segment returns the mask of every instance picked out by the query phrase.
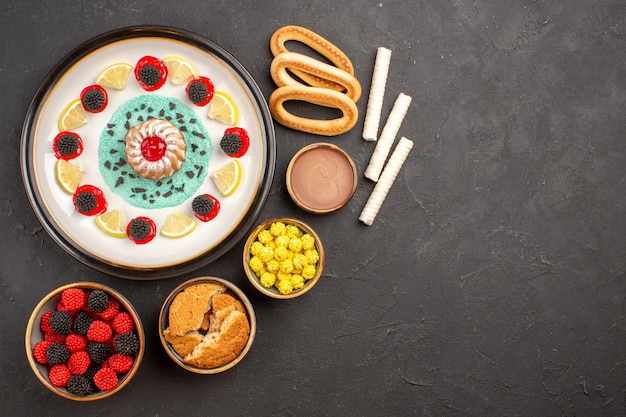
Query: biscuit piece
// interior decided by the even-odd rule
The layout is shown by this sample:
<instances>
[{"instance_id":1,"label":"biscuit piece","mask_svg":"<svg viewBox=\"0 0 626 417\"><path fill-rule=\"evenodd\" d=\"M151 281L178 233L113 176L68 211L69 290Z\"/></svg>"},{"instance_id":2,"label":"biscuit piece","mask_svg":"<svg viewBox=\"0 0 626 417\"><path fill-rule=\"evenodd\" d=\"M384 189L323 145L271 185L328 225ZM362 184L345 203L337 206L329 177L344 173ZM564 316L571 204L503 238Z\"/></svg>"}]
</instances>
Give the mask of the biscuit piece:
<instances>
[{"instance_id":1,"label":"biscuit piece","mask_svg":"<svg viewBox=\"0 0 626 417\"><path fill-rule=\"evenodd\" d=\"M248 340L250 332L250 326L246 315L234 307L229 307L232 311L224 319L219 330L207 333L201 343L196 346L191 354L186 356L184 360L191 365L203 368L214 368L225 365L235 359L241 352L244 348Z\"/></svg>"},{"instance_id":2,"label":"biscuit piece","mask_svg":"<svg viewBox=\"0 0 626 417\"><path fill-rule=\"evenodd\" d=\"M183 358L193 352L194 348L203 340L204 336L200 333L196 331L192 331L186 334L181 336L172 334L169 329L165 329L163 333L167 342L171 344L173 349Z\"/></svg>"},{"instance_id":3,"label":"biscuit piece","mask_svg":"<svg viewBox=\"0 0 626 417\"><path fill-rule=\"evenodd\" d=\"M177 295L172 302L169 309L169 330L172 335L182 336L189 332L199 330L203 322L205 313L209 311L211 306L211 298L216 294L224 293L227 289L220 284L206 283L201 284L197 284L187 288Z\"/></svg>"}]
</instances>

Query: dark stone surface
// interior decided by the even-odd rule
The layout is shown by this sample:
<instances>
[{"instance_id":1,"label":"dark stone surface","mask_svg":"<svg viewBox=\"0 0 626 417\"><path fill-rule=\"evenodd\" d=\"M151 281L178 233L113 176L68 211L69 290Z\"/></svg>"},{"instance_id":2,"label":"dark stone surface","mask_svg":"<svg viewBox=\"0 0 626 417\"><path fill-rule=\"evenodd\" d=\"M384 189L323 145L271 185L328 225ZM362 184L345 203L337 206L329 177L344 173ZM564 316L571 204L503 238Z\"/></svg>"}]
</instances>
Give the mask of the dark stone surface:
<instances>
[{"instance_id":1,"label":"dark stone surface","mask_svg":"<svg viewBox=\"0 0 626 417\"><path fill-rule=\"evenodd\" d=\"M129 415L158 416L187 415L284 416L288 415L455 416L463 415L524 416L626 415L626 240L626 3L620 0L524 1L252 1L65 1L47 2L7 0L0 7L1 58L0 67L2 146L0 285L3 338L1 344L0 415L40 416ZM353 62L364 92L358 126L344 136L330 139L352 155L362 175L375 145L360 139L376 48L383 45L393 50L382 121L400 91L414 98L400 133L416 144L372 227L357 221L373 185L363 177L352 201L341 211L324 217L306 214L291 202L284 184L287 162L302 145L325 139L276 126L279 146L275 180L261 218L292 214L310 223L324 239L328 253L325 273L315 290L292 302L264 299L247 283L239 260L243 242L218 261L191 274L161 281L130 281L97 273L65 254L41 228L24 193L19 166L20 133L26 110L38 84L57 61L79 44L104 31L135 24L161 24L189 29L223 46L244 64L268 97L271 92L269 38L280 25L298 24L316 31L343 49ZM137 306L148 332L145 359L132 383L110 399L88 404L73 403L49 393L32 374L25 357L23 335L31 310L48 291L68 281L91 280L116 287ZM160 346L156 329L159 307L170 290L187 278L212 274L232 280L249 295L257 311L258 331L252 350L238 367L216 376L194 376L172 364Z\"/></svg>"}]
</instances>

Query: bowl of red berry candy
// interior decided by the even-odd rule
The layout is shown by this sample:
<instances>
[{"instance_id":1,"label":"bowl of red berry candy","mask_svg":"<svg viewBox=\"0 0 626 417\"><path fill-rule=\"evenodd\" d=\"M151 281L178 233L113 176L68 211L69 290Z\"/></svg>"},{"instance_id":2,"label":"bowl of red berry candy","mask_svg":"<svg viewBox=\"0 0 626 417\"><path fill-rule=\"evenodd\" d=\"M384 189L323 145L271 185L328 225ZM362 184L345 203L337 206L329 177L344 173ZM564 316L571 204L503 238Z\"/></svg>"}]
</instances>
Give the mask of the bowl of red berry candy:
<instances>
[{"instance_id":1,"label":"bowl of red berry candy","mask_svg":"<svg viewBox=\"0 0 626 417\"><path fill-rule=\"evenodd\" d=\"M77 282L62 286L47 294L34 309L28 322L25 338L26 355L36 377L51 391L65 398L77 401L92 401L109 397L127 385L136 373L143 357L145 345L145 336L142 323L135 309L126 298L112 288L94 282Z\"/></svg>"}]
</instances>

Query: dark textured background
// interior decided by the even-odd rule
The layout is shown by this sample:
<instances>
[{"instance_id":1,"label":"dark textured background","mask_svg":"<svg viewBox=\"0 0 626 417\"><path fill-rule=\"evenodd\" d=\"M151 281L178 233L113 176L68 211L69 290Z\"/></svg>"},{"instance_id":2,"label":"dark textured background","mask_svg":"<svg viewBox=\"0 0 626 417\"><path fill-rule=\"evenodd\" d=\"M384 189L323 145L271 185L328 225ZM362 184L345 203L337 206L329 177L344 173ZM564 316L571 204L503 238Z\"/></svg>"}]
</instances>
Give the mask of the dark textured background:
<instances>
[{"instance_id":1,"label":"dark textured background","mask_svg":"<svg viewBox=\"0 0 626 417\"><path fill-rule=\"evenodd\" d=\"M0 343L0 415L41 416L175 415L248 416L363 415L374 416L626 416L626 241L626 3L622 0L493 0L201 1L5 1L0 5L1 176L0 261L2 336ZM227 48L250 72L267 98L271 92L269 38L280 25L298 24L316 31L342 48L353 62L364 91L357 128L332 140L352 155L362 175L375 145L360 138L376 48L383 45L393 50L382 121L399 91L413 96L413 102L400 132L416 144L372 227L357 221L373 184L362 177L353 201L341 211L327 216L308 215L291 203L284 184L287 163L296 150L321 138L276 126L278 149L275 182L260 219L289 214L309 222L323 238L328 253L325 274L313 291L294 301L275 301L259 296L245 279L240 262L242 243L213 264L188 275L161 281L129 281L95 272L63 252L41 228L24 193L19 165L20 131L30 101L43 77L65 54L89 38L114 28L139 24L171 25L193 31ZM73 403L49 393L31 373L24 354L23 335L32 308L52 288L76 280L92 280L116 287L137 306L148 332L145 359L132 383L110 399L88 404ZM170 362L159 343L156 328L159 308L167 293L181 282L199 274L230 278L249 295L257 311L258 331L252 350L240 365L215 377L191 375Z\"/></svg>"}]
</instances>

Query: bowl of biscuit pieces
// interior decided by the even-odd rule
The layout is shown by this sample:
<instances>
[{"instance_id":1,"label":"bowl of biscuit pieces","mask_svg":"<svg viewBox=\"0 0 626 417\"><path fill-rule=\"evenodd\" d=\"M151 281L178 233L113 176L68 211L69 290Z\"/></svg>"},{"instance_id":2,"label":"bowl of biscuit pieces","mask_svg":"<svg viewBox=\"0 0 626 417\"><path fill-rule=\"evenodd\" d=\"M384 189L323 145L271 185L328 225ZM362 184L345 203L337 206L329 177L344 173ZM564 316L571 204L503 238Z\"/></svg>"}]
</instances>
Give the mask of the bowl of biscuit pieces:
<instances>
[{"instance_id":1,"label":"bowl of biscuit pieces","mask_svg":"<svg viewBox=\"0 0 626 417\"><path fill-rule=\"evenodd\" d=\"M252 305L244 293L230 281L215 277L199 277L184 282L173 290L163 303L159 318L159 333L161 342L166 352L175 363L188 371L200 374L216 374L232 368L244 358L253 343L256 331L256 318Z\"/></svg>"}]
</instances>

